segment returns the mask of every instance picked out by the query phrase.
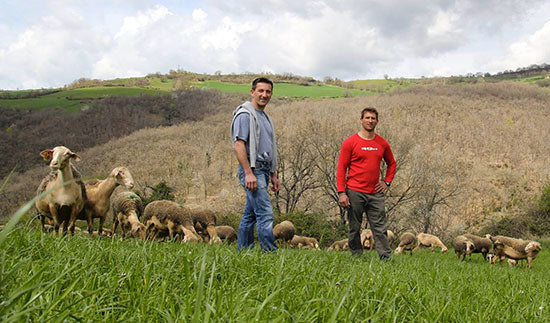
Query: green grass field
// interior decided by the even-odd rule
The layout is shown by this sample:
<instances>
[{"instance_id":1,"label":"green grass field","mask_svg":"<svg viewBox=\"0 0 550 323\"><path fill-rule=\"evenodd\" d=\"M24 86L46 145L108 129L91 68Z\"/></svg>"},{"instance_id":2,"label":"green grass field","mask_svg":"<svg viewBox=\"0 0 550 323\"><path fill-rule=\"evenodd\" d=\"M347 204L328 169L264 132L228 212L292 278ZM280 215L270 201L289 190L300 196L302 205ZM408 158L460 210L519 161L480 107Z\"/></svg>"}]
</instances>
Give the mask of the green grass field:
<instances>
[{"instance_id":1,"label":"green grass field","mask_svg":"<svg viewBox=\"0 0 550 323\"><path fill-rule=\"evenodd\" d=\"M34 98L18 99L0 99L0 106L5 106L13 108L26 108L39 110L49 108L62 108L68 111L76 111L88 103L88 100L104 98L110 96L128 96L151 95L164 94L167 92L161 90L131 87L91 87L89 88L82 88L63 91Z\"/></svg>"},{"instance_id":2,"label":"green grass field","mask_svg":"<svg viewBox=\"0 0 550 323\"><path fill-rule=\"evenodd\" d=\"M550 266L549 252L543 249L529 273L523 268L491 266L478 255L474 255L471 261L459 262L451 251L446 254L422 250L412 255L395 255L392 262L380 262L373 252L365 252L360 259L352 258L349 252L281 249L275 254L267 254L256 250L238 253L235 245L182 244L174 242L150 242L104 238L90 238L81 234L55 238L38 230L21 227L14 230L0 245L0 322L27 321L130 321L251 322L364 322L368 321L401 322L546 322L550 319L550 280L547 276Z\"/></svg>"},{"instance_id":3,"label":"green grass field","mask_svg":"<svg viewBox=\"0 0 550 323\"><path fill-rule=\"evenodd\" d=\"M306 98L337 98L347 96L367 95L368 93L363 91L347 89L329 85L324 85L318 86L314 85L310 86L305 86L296 84L284 83L275 83L274 88L273 97ZM250 91L250 84L238 84L226 83L215 81L204 81L196 84L196 86L217 89L224 92L249 93Z\"/></svg>"}]
</instances>

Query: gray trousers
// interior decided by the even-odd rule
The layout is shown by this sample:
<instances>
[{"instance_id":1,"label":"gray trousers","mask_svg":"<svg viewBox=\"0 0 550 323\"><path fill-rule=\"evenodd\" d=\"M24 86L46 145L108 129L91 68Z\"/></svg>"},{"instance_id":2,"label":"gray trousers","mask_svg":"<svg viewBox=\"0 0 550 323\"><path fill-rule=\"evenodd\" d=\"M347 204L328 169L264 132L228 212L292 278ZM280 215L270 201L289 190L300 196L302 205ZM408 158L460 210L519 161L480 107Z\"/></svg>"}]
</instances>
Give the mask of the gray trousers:
<instances>
[{"instance_id":1,"label":"gray trousers","mask_svg":"<svg viewBox=\"0 0 550 323\"><path fill-rule=\"evenodd\" d=\"M363 247L361 243L361 226L363 218L363 213L365 213L372 232L375 244L375 249L378 253L380 258L391 257L391 249L387 235L387 221L385 211L385 197L383 193L369 194L347 189L347 193L350 202L349 215L349 248L352 254L359 255L363 253Z\"/></svg>"}]
</instances>

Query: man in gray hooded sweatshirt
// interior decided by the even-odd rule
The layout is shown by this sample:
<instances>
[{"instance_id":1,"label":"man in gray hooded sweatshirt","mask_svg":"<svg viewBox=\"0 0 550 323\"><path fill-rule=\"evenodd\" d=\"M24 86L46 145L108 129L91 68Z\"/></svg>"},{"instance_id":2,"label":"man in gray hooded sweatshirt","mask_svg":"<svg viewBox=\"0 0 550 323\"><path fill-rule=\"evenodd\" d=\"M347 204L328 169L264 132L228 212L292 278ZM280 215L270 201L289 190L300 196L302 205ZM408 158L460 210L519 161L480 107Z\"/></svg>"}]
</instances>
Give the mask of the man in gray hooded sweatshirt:
<instances>
[{"instance_id":1,"label":"man in gray hooded sweatshirt","mask_svg":"<svg viewBox=\"0 0 550 323\"><path fill-rule=\"evenodd\" d=\"M258 237L262 250L273 251L277 250L273 233L273 223L274 219L272 207L267 190L270 180L273 185L272 190L278 192L280 187L276 172L277 166L277 149L273 123L264 110L272 96L273 84L269 79L261 77L254 80L252 84L251 95L251 100L240 105L233 113L233 118L231 128L231 136L235 153L239 163L238 174L239 181L246 191L246 201L238 232L238 250L254 248L254 227L257 223Z\"/></svg>"}]
</instances>

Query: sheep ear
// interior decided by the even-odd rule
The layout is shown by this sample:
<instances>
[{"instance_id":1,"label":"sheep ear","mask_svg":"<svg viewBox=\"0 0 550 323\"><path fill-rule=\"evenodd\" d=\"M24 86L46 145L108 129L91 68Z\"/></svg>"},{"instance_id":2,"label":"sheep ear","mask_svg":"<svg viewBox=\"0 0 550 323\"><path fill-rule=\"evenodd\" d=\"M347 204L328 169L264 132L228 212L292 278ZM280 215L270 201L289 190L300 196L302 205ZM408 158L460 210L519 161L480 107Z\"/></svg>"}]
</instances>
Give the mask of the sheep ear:
<instances>
[{"instance_id":1,"label":"sheep ear","mask_svg":"<svg viewBox=\"0 0 550 323\"><path fill-rule=\"evenodd\" d=\"M43 150L40 154L43 158L46 161L50 161L52 158L53 154L53 150Z\"/></svg>"},{"instance_id":2,"label":"sheep ear","mask_svg":"<svg viewBox=\"0 0 550 323\"><path fill-rule=\"evenodd\" d=\"M75 153L71 153L71 157L75 162L79 162L81 159L81 157Z\"/></svg>"}]
</instances>

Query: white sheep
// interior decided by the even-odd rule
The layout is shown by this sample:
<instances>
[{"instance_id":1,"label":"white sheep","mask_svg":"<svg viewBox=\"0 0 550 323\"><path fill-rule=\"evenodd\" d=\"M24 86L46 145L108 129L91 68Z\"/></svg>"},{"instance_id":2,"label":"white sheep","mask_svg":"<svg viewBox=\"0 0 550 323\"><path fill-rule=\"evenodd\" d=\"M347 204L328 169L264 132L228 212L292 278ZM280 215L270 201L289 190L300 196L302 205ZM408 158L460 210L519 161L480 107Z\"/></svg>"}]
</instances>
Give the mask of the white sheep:
<instances>
[{"instance_id":1,"label":"white sheep","mask_svg":"<svg viewBox=\"0 0 550 323\"><path fill-rule=\"evenodd\" d=\"M134 186L134 181L130 172L126 167L117 167L113 169L108 177L102 180L93 179L85 182L85 203L83 208L77 216L77 220L86 220L88 224L88 231L91 235L93 231L93 218L99 218L99 226L98 231L101 235L103 232L103 225L106 217L111 206L110 203L111 196L113 192L118 185L123 185L128 189L132 189Z\"/></svg>"},{"instance_id":2,"label":"white sheep","mask_svg":"<svg viewBox=\"0 0 550 323\"><path fill-rule=\"evenodd\" d=\"M79 161L80 157L65 146L57 146L52 149L43 151L39 154L47 161L50 161L49 167L53 171L43 179L38 189L38 193L48 192L34 204L42 218L42 224L44 228L45 221L45 217L52 218L54 227L53 234L57 233L61 224L63 224L63 232L66 233L68 228L73 234L78 213L84 208L83 187L76 181L73 172L73 168L70 160Z\"/></svg>"},{"instance_id":3,"label":"white sheep","mask_svg":"<svg viewBox=\"0 0 550 323\"><path fill-rule=\"evenodd\" d=\"M505 258L509 258L517 261L525 259L527 260L527 270L532 269L532 261L536 258L542 247L540 243L535 241L530 241L503 236L496 236L486 235L486 237L492 241L495 256L491 260L491 265L498 259L502 265Z\"/></svg>"},{"instance_id":4,"label":"white sheep","mask_svg":"<svg viewBox=\"0 0 550 323\"><path fill-rule=\"evenodd\" d=\"M374 237L371 230L370 229L366 229L361 231L361 242L364 248L369 250L373 250L375 245L375 242ZM391 230L387 230L387 236L389 244L391 245L395 239L395 235Z\"/></svg>"},{"instance_id":5,"label":"white sheep","mask_svg":"<svg viewBox=\"0 0 550 323\"><path fill-rule=\"evenodd\" d=\"M430 247L433 252L437 246L441 248L441 252L443 253L447 252L448 249L441 241L437 236L425 233L419 233L416 237L417 241L417 245L415 249L418 249L422 247Z\"/></svg>"}]
</instances>

